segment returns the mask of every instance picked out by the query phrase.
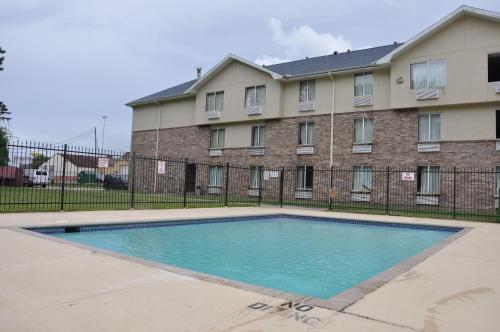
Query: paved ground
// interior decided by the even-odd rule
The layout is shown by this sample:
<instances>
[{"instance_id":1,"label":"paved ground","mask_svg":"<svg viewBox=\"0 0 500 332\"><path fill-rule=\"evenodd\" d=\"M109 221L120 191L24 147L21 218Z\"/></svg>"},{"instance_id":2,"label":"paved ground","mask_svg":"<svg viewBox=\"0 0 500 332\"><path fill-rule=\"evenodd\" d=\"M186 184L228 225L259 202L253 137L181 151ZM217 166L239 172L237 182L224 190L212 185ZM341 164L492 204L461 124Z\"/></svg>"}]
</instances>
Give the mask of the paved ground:
<instances>
[{"instance_id":1,"label":"paved ground","mask_svg":"<svg viewBox=\"0 0 500 332\"><path fill-rule=\"evenodd\" d=\"M341 313L317 307L304 313L281 305L286 301L251 292L208 282L162 270L157 268L6 229L0 229L0 331L301 331L312 330L317 331L497 331L500 326L500 225L398 217L355 215L291 209L259 208L213 208L209 209L10 214L0 215L0 226L52 225L139 220L161 220L188 217L277 213L276 212L356 218L360 219L413 222L432 224L470 226L475 228L410 270L365 297Z\"/></svg>"}]
</instances>

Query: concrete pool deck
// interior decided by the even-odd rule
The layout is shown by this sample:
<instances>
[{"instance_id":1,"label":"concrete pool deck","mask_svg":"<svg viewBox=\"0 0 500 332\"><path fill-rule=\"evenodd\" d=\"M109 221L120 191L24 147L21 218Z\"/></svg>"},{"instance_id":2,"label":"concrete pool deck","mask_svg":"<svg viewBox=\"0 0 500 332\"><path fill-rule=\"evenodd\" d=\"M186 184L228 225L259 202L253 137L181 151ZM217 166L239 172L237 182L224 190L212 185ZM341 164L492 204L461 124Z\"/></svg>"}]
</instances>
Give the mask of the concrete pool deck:
<instances>
[{"instance_id":1,"label":"concrete pool deck","mask_svg":"<svg viewBox=\"0 0 500 332\"><path fill-rule=\"evenodd\" d=\"M267 208L211 208L205 209L107 211L5 214L0 217L0 240L0 331L260 331L425 331L496 331L500 324L500 224L415 218L336 213L311 210ZM162 220L188 218L253 215L276 213L299 214L378 221L416 223L448 226L471 227L470 231L410 269L340 312L317 307L307 311L299 311L297 303L287 304L286 300L246 290L209 282L140 263L103 254L87 249L18 232L8 227L39 226L57 226L81 224Z\"/></svg>"}]
</instances>

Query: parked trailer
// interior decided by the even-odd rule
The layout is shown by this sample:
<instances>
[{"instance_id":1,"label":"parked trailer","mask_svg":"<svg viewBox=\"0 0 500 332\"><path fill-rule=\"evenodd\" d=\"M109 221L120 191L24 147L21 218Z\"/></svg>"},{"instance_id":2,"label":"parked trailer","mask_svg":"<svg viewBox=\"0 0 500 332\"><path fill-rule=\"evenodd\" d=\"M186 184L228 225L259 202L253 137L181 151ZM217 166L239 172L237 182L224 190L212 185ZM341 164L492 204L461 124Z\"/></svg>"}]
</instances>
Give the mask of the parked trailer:
<instances>
[{"instance_id":1,"label":"parked trailer","mask_svg":"<svg viewBox=\"0 0 500 332\"><path fill-rule=\"evenodd\" d=\"M23 181L23 173L21 169L17 167L11 166L0 166L0 185L3 186L15 186L22 185Z\"/></svg>"}]
</instances>

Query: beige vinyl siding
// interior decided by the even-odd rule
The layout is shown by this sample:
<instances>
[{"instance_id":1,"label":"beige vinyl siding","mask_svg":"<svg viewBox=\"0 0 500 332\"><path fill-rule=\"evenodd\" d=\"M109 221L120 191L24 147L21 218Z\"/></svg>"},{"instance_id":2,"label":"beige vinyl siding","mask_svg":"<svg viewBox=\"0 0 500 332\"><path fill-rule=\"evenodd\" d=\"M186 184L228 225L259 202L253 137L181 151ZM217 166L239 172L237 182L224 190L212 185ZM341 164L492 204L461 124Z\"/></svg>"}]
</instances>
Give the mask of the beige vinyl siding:
<instances>
[{"instance_id":1,"label":"beige vinyl siding","mask_svg":"<svg viewBox=\"0 0 500 332\"><path fill-rule=\"evenodd\" d=\"M158 110L160 107L161 113L161 118L160 129L188 126L194 125L195 99L195 97L191 98L176 99L164 102L160 102L160 105L155 104L151 104L133 107L132 128L133 131L148 130L156 129L158 120Z\"/></svg>"},{"instance_id":2,"label":"beige vinyl siding","mask_svg":"<svg viewBox=\"0 0 500 332\"><path fill-rule=\"evenodd\" d=\"M195 124L211 124L241 121L253 121L268 118L276 118L280 116L279 112L281 83L275 80L268 74L264 72L237 61L234 61L197 90ZM266 99L261 115L248 116L245 107L245 88L258 85L266 85ZM206 94L215 91L224 91L224 108L220 115L220 119L212 120L208 120L205 110L206 98Z\"/></svg>"},{"instance_id":3,"label":"beige vinyl siding","mask_svg":"<svg viewBox=\"0 0 500 332\"><path fill-rule=\"evenodd\" d=\"M492 101L500 101L500 94L496 94L494 90L494 83L488 83L487 72L487 54L500 52L500 23L469 16L463 16L395 58L391 66L391 107L395 108L406 107L419 107L470 103ZM410 89L410 79L409 72L410 64L434 60L446 60L446 87L440 90L440 98L431 100L417 101L415 97L415 91ZM396 81L398 77L402 77L404 82L400 85Z\"/></svg>"}]
</instances>

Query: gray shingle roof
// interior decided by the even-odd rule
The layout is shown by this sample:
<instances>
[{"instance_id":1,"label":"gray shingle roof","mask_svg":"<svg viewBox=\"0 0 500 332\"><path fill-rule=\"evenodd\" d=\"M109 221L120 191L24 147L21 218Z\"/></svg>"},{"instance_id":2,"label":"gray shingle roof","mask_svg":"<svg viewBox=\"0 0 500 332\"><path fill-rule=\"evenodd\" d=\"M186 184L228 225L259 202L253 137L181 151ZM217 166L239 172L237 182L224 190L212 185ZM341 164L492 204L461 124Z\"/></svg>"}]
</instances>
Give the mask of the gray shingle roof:
<instances>
[{"instance_id":1,"label":"gray shingle roof","mask_svg":"<svg viewBox=\"0 0 500 332\"><path fill-rule=\"evenodd\" d=\"M332 54L324 56L313 57L289 62L266 66L267 69L277 73L286 77L294 77L325 73L331 71L340 71L366 67L372 65L377 60L394 50L403 44L392 44L388 45L342 53L335 55ZM130 102L125 105L132 106L144 103L152 102L185 95L185 91L193 85L197 80L195 79L169 88L161 91Z\"/></svg>"},{"instance_id":2,"label":"gray shingle roof","mask_svg":"<svg viewBox=\"0 0 500 332\"><path fill-rule=\"evenodd\" d=\"M194 84L198 80L196 79L189 81L169 88L147 96L137 99L126 104L128 106L150 102L157 100L161 100L169 98L182 96L186 90Z\"/></svg>"},{"instance_id":3,"label":"gray shingle roof","mask_svg":"<svg viewBox=\"0 0 500 332\"><path fill-rule=\"evenodd\" d=\"M339 71L352 69L369 66L374 62L403 44L392 44L389 45L365 49L348 52L340 53L336 55L330 55L315 57L273 65L266 66L266 68L279 74L292 77L323 73L330 71Z\"/></svg>"}]
</instances>

